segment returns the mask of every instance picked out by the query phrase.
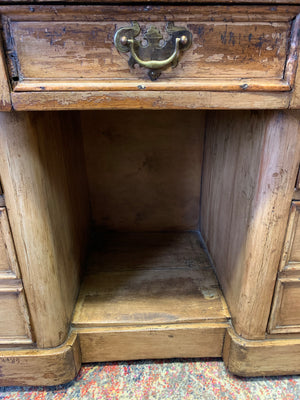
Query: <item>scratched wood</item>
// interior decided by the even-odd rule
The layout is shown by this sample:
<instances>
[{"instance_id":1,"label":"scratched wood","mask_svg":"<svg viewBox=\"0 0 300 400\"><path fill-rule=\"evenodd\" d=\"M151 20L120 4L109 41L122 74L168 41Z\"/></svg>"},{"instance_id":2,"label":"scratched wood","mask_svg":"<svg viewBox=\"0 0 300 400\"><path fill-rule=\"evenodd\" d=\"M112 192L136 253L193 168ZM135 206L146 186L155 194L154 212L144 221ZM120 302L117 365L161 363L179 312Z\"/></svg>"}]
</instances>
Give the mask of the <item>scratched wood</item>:
<instances>
[{"instance_id":1,"label":"scratched wood","mask_svg":"<svg viewBox=\"0 0 300 400\"><path fill-rule=\"evenodd\" d=\"M229 323L211 323L192 323L172 325L161 325L138 327L137 326L83 329L76 329L80 342L82 358L82 362L93 362L119 360L130 360L153 359L187 357L221 357L224 338Z\"/></svg>"},{"instance_id":2,"label":"scratched wood","mask_svg":"<svg viewBox=\"0 0 300 400\"><path fill-rule=\"evenodd\" d=\"M241 7L208 7L189 7L183 16L180 7L134 7L119 6L117 15L114 7L59 7L51 8L34 6L34 8L18 8L2 7L7 51L14 54L14 66L11 77L17 72L19 82L14 88L21 91L94 90L146 90L189 90L282 91L290 89L288 82L283 79L289 49L291 21L299 11L299 7L279 7L271 11L266 7L256 7L246 10ZM183 55L177 68L165 71L157 82L150 82L145 69L141 68L130 69L127 64L128 55L118 53L113 44L114 33L119 27L127 26L130 20L139 20L143 34L152 22L163 32L166 38L165 21L172 21L179 26L187 25L193 35L193 46ZM296 64L295 57L290 59Z\"/></svg>"},{"instance_id":3,"label":"scratched wood","mask_svg":"<svg viewBox=\"0 0 300 400\"><path fill-rule=\"evenodd\" d=\"M43 350L39 349L9 349L0 351L0 367L1 371L0 378L0 385L5 386L18 385L16 386L33 385L57 385L66 383L76 377L81 365L81 357L79 341L77 335L71 333L69 337L63 345L56 348Z\"/></svg>"},{"instance_id":4,"label":"scratched wood","mask_svg":"<svg viewBox=\"0 0 300 400\"><path fill-rule=\"evenodd\" d=\"M73 326L78 328L91 327L130 325L142 326L160 323L168 324L192 322L226 322L229 315L214 273L202 246L198 233L159 233L127 234L114 234L103 237L96 236L94 249L89 259L87 272L83 282L73 318Z\"/></svg>"},{"instance_id":5,"label":"scratched wood","mask_svg":"<svg viewBox=\"0 0 300 400\"><path fill-rule=\"evenodd\" d=\"M300 341L299 337L291 336L280 339L253 340L249 341L237 336L233 329L229 328L226 333L223 351L223 357L225 364L229 370L234 374L241 376L291 375L300 373L299 361L300 351Z\"/></svg>"},{"instance_id":6,"label":"scratched wood","mask_svg":"<svg viewBox=\"0 0 300 400\"><path fill-rule=\"evenodd\" d=\"M154 110L173 110L222 109L285 109L289 107L290 93L288 92L257 93L253 92L243 93L221 92L189 91L184 92L180 91L163 91L158 93L153 91L127 91L117 91L49 92L12 92L12 100L14 109L18 111L25 110L113 110L121 109L124 110L130 110L134 109L143 110L147 109Z\"/></svg>"},{"instance_id":7,"label":"scratched wood","mask_svg":"<svg viewBox=\"0 0 300 400\"><path fill-rule=\"evenodd\" d=\"M41 348L55 347L63 343L69 333L69 325L80 283L80 267L84 257L88 220L87 191L82 158L82 145L78 119L75 114L62 113L0 113L0 170L12 233L16 249L37 346Z\"/></svg>"},{"instance_id":8,"label":"scratched wood","mask_svg":"<svg viewBox=\"0 0 300 400\"><path fill-rule=\"evenodd\" d=\"M300 159L300 136L299 113L295 112L246 112L213 112L208 115L205 154L203 169L201 209L201 231L216 267L217 274L230 309L236 332L243 337L251 339L264 338L269 316L279 262L284 241L284 237Z\"/></svg>"},{"instance_id":9,"label":"scratched wood","mask_svg":"<svg viewBox=\"0 0 300 400\"><path fill-rule=\"evenodd\" d=\"M6 64L4 57L3 46L2 40L0 40L0 111L9 111L11 110L11 106L10 89L8 79L7 69L5 64Z\"/></svg>"}]
</instances>

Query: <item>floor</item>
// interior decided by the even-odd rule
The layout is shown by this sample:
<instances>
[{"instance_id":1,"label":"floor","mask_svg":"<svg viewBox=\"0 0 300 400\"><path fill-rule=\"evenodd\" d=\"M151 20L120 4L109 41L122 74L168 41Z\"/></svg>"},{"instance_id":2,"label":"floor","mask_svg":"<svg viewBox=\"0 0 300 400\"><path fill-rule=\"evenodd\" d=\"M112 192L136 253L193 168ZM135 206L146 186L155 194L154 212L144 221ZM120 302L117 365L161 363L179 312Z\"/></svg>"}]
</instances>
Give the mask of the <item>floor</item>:
<instances>
[{"instance_id":1,"label":"floor","mask_svg":"<svg viewBox=\"0 0 300 400\"><path fill-rule=\"evenodd\" d=\"M124 362L88 364L83 366L77 378L68 384L49 388L40 387L36 388L30 387L0 388L0 399L52 400L75 399L140 400L152 399L189 400L223 399L254 400L269 399L267 400L300 399L300 376L257 378L240 378L233 376L227 372L222 361L218 359L201 360L193 359L178 359L174 360L155 360Z\"/></svg>"}]
</instances>

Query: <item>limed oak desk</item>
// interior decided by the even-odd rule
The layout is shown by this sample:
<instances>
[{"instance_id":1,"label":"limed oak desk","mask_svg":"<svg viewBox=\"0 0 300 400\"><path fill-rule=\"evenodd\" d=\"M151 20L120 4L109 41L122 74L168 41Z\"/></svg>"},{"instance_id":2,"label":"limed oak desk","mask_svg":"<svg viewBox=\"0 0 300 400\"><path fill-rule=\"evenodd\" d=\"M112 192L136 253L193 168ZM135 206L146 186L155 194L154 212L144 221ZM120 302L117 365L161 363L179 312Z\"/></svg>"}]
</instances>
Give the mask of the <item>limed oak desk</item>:
<instances>
[{"instance_id":1,"label":"limed oak desk","mask_svg":"<svg viewBox=\"0 0 300 400\"><path fill-rule=\"evenodd\" d=\"M53 385L69 381L76 375L82 362L179 357L222 357L229 370L236 374L247 376L300 373L300 180L298 175L300 158L300 73L298 67L300 5L294 0L249 0L186 2L133 2L129 5L116 2L80 5L73 1L9 1L1 0L0 115L0 385Z\"/></svg>"}]
</instances>

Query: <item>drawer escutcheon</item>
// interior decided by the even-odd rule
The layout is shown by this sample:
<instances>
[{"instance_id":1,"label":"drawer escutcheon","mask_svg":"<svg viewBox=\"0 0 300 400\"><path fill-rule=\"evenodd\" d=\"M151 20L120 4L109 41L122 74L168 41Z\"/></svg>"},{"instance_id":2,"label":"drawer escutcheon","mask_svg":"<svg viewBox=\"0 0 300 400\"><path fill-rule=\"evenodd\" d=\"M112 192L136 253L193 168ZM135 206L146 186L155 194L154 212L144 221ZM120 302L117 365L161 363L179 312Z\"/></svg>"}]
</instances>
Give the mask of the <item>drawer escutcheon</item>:
<instances>
[{"instance_id":1,"label":"drawer escutcheon","mask_svg":"<svg viewBox=\"0 0 300 400\"><path fill-rule=\"evenodd\" d=\"M128 63L130 67L134 68L135 63L141 66L149 69L148 76L153 81L157 80L163 70L171 66L175 68L178 63L180 53L188 49L192 43L192 34L187 28L181 27L177 27L171 22L167 23L166 30L170 37L169 41L164 41L162 34L155 26L151 26L146 32L142 41L135 40L135 37L139 35L140 31L140 25L136 22L132 22L132 26L121 28L116 32L114 39L114 43L119 52L130 52L130 57Z\"/></svg>"}]
</instances>

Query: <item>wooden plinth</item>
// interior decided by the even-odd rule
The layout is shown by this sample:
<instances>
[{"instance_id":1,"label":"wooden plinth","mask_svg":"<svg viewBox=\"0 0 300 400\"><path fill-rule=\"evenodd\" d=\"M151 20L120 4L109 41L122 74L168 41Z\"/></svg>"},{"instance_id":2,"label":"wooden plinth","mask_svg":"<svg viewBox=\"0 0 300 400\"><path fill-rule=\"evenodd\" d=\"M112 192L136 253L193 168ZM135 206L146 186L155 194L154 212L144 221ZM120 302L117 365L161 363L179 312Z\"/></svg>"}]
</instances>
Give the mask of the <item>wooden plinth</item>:
<instances>
[{"instance_id":1,"label":"wooden plinth","mask_svg":"<svg viewBox=\"0 0 300 400\"><path fill-rule=\"evenodd\" d=\"M153 358L221 356L223 340L229 317L228 311L216 278L200 240L198 232L184 233L113 234L105 238L97 238L94 248L90 255L86 274L75 310L73 321L73 326L79 335L80 339L83 361L87 362L96 361Z\"/></svg>"}]
</instances>

